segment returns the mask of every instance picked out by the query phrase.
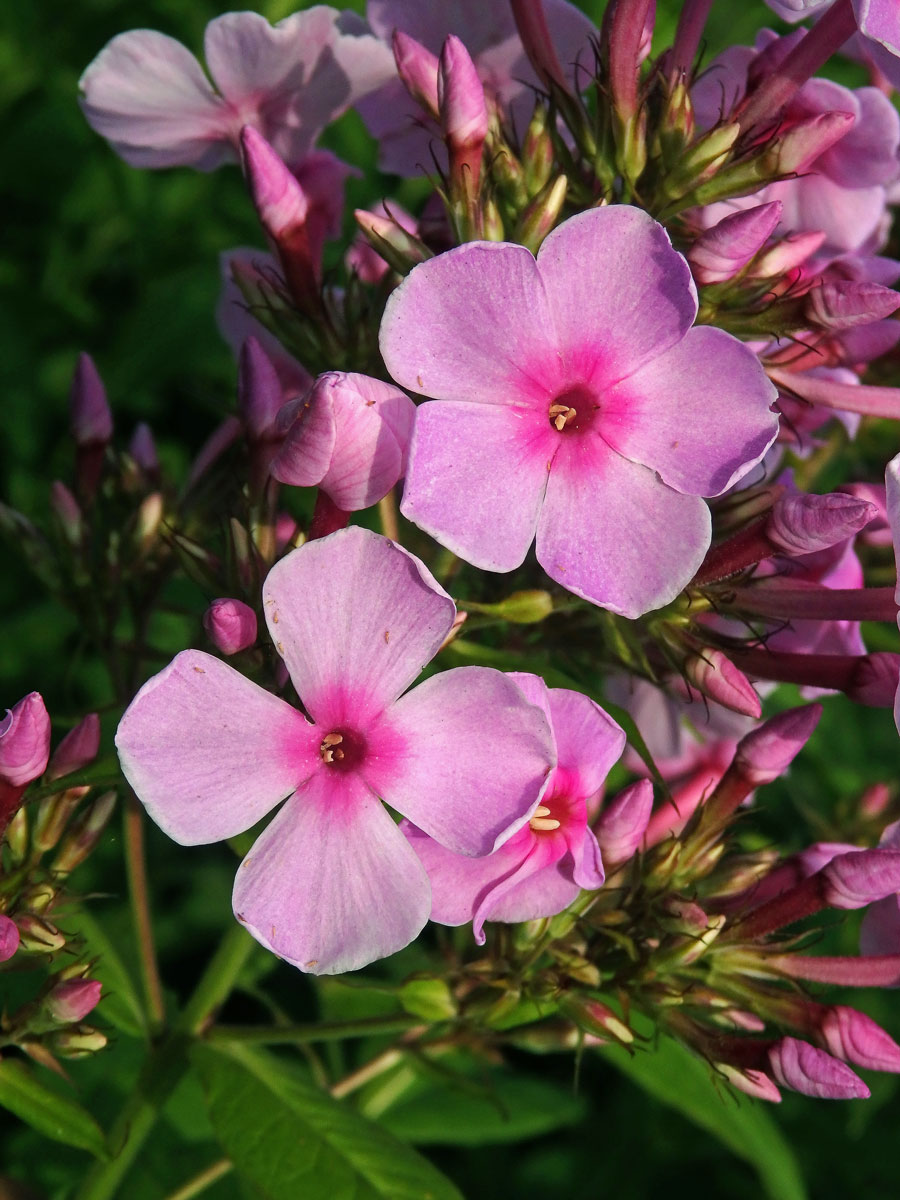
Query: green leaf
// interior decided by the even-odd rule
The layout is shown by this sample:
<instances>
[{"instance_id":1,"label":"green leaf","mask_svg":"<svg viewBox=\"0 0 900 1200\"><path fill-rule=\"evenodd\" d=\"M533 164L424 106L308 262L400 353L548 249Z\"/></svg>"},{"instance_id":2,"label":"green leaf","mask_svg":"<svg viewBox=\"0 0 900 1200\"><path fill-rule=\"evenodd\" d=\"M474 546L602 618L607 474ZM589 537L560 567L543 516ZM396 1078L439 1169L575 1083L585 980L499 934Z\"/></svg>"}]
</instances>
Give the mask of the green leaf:
<instances>
[{"instance_id":1,"label":"green leaf","mask_svg":"<svg viewBox=\"0 0 900 1200\"><path fill-rule=\"evenodd\" d=\"M381 1115L381 1123L404 1140L417 1143L475 1146L518 1142L576 1123L583 1118L586 1108L585 1100L554 1084L506 1070L492 1070L484 1073L482 1091L439 1084L430 1079L419 1089L405 1092L401 1100ZM469 1083L479 1082L476 1075Z\"/></svg>"},{"instance_id":2,"label":"green leaf","mask_svg":"<svg viewBox=\"0 0 900 1200\"><path fill-rule=\"evenodd\" d=\"M106 1158L105 1135L91 1115L73 1099L35 1077L25 1063L11 1058L0 1061L0 1104L43 1135L55 1141L87 1151L99 1158Z\"/></svg>"},{"instance_id":3,"label":"green leaf","mask_svg":"<svg viewBox=\"0 0 900 1200\"><path fill-rule=\"evenodd\" d=\"M462 1200L457 1188L416 1152L266 1053L236 1045L223 1052L198 1044L191 1052L204 1086L210 1119L224 1149L240 1174L264 1200L427 1200Z\"/></svg>"},{"instance_id":4,"label":"green leaf","mask_svg":"<svg viewBox=\"0 0 900 1200\"><path fill-rule=\"evenodd\" d=\"M125 964L109 938L92 914L80 907L73 915L71 924L84 938L89 956L97 960L91 975L103 983L103 996L96 1012L121 1032L134 1038L146 1038L147 1032L144 1011L135 986Z\"/></svg>"},{"instance_id":5,"label":"green leaf","mask_svg":"<svg viewBox=\"0 0 900 1200\"><path fill-rule=\"evenodd\" d=\"M650 1051L639 1051L631 1055L621 1047L607 1046L600 1052L615 1066L657 1100L676 1109L687 1119L715 1136L734 1153L745 1160L756 1170L765 1193L772 1200L805 1200L806 1191L795 1155L766 1109L759 1102L734 1094L728 1086L717 1087L709 1066L670 1038L660 1037L657 1045Z\"/></svg>"}]
</instances>

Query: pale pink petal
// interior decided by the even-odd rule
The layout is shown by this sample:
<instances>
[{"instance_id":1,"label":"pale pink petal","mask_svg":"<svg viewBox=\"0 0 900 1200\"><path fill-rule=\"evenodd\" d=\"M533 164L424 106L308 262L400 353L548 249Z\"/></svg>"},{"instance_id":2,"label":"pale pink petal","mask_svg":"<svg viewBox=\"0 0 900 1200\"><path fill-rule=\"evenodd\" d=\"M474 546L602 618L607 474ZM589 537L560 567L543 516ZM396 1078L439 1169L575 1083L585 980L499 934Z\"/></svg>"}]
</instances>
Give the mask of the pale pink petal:
<instances>
[{"instance_id":1,"label":"pale pink petal","mask_svg":"<svg viewBox=\"0 0 900 1200\"><path fill-rule=\"evenodd\" d=\"M778 418L771 410L778 391L768 379L757 356L740 341L717 328L702 326L690 330L680 342L603 395L602 430L604 439L623 456L656 470L669 486L688 494L709 496L721 494L761 459L778 434Z\"/></svg>"},{"instance_id":2,"label":"pale pink petal","mask_svg":"<svg viewBox=\"0 0 900 1200\"><path fill-rule=\"evenodd\" d=\"M231 122L227 106L215 95L196 58L177 40L152 30L136 30L115 36L87 68L80 80L81 105L91 127L109 140L116 152L132 166L145 167L191 166L209 171L225 160L237 158L230 142Z\"/></svg>"},{"instance_id":3,"label":"pale pink petal","mask_svg":"<svg viewBox=\"0 0 900 1200\"><path fill-rule=\"evenodd\" d=\"M264 610L271 635L304 704L318 724L333 726L349 719L358 727L384 710L414 679L435 654L454 621L455 605L420 561L389 540L363 528L352 527L311 542L287 555L270 571L263 588Z\"/></svg>"},{"instance_id":4,"label":"pale pink petal","mask_svg":"<svg viewBox=\"0 0 900 1200\"><path fill-rule=\"evenodd\" d=\"M188 649L142 687L122 718L115 738L123 772L151 817L171 838L184 845L203 844L231 837L251 827L322 765L318 753L319 738L300 713L214 656Z\"/></svg>"},{"instance_id":5,"label":"pale pink petal","mask_svg":"<svg viewBox=\"0 0 900 1200\"><path fill-rule=\"evenodd\" d=\"M389 372L403 388L443 400L461 400L492 405L506 405L555 395L561 378L552 322L534 258L526 248L503 243L471 242L417 265L388 299L380 333L381 352Z\"/></svg>"},{"instance_id":6,"label":"pale pink petal","mask_svg":"<svg viewBox=\"0 0 900 1200\"><path fill-rule=\"evenodd\" d=\"M373 753L362 768L368 782L387 803L444 846L456 852L471 855L487 855L527 822L536 806L556 759L551 734L545 714L525 700L520 689L502 673L483 667L461 667L432 676L392 706L384 721L391 745L400 744L403 751L378 758L378 733L371 738Z\"/></svg>"},{"instance_id":7,"label":"pale pink petal","mask_svg":"<svg viewBox=\"0 0 900 1200\"><path fill-rule=\"evenodd\" d=\"M483 893L474 914L473 927L476 942L480 945L486 941L482 926L486 920L516 923L553 915L561 911L576 898L580 890L579 886L563 875L558 868L561 840L535 838L528 854L520 863L518 868L498 881L495 886Z\"/></svg>"},{"instance_id":8,"label":"pale pink petal","mask_svg":"<svg viewBox=\"0 0 900 1200\"><path fill-rule=\"evenodd\" d=\"M426 870L431 884L432 896L431 920L444 925L457 926L472 921L481 899L500 880L518 868L531 849L535 837L527 830L522 830L491 854L480 857L472 857L454 852L444 847L409 821L404 820L400 826Z\"/></svg>"},{"instance_id":9,"label":"pale pink petal","mask_svg":"<svg viewBox=\"0 0 900 1200\"><path fill-rule=\"evenodd\" d=\"M333 373L330 377L331 397L335 420L336 450L329 469L322 479L321 485L338 507L346 511L357 511L374 505L397 483L403 473L409 432L415 415L415 406L406 395L391 385L365 375ZM394 430L407 430L407 440L401 443Z\"/></svg>"},{"instance_id":10,"label":"pale pink petal","mask_svg":"<svg viewBox=\"0 0 900 1200\"><path fill-rule=\"evenodd\" d=\"M625 733L603 709L588 697L572 690L555 688L548 691L550 711L560 767L565 768L567 789L570 796L578 795L586 800L595 795L603 785L611 768L620 757L625 745Z\"/></svg>"},{"instance_id":11,"label":"pale pink petal","mask_svg":"<svg viewBox=\"0 0 900 1200\"><path fill-rule=\"evenodd\" d=\"M680 341L693 322L697 310L695 289L687 261L672 247L665 230L646 213L629 205L613 205L580 213L560 225L543 242L537 260L557 332L557 341L567 365L577 366L587 355L597 360L593 378L596 385L611 385Z\"/></svg>"},{"instance_id":12,"label":"pale pink petal","mask_svg":"<svg viewBox=\"0 0 900 1200\"><path fill-rule=\"evenodd\" d=\"M357 775L321 771L288 802L254 844L238 870L233 895L234 915L264 947L302 970L315 974L333 974L357 969L401 949L416 937L428 918L431 900L428 878L414 852L387 812Z\"/></svg>"},{"instance_id":13,"label":"pale pink petal","mask_svg":"<svg viewBox=\"0 0 900 1200\"><path fill-rule=\"evenodd\" d=\"M562 859L559 865L561 872L566 878L570 878L581 888L594 891L605 883L605 872L600 847L596 837L590 828L585 828L583 837L578 845L570 846L569 854Z\"/></svg>"},{"instance_id":14,"label":"pale pink petal","mask_svg":"<svg viewBox=\"0 0 900 1200\"><path fill-rule=\"evenodd\" d=\"M331 465L336 443L336 422L334 409L314 386L306 394L283 406L277 417L277 430L284 435L284 439L270 466L273 477L283 483L303 487L316 486L323 480Z\"/></svg>"},{"instance_id":15,"label":"pale pink petal","mask_svg":"<svg viewBox=\"0 0 900 1200\"><path fill-rule=\"evenodd\" d=\"M701 564L711 540L709 509L702 500L672 491L649 469L630 463L597 438L569 439L570 454L558 453L549 480L537 532L537 558L549 575L570 591L624 616L636 617L670 602L686 586Z\"/></svg>"},{"instance_id":16,"label":"pale pink petal","mask_svg":"<svg viewBox=\"0 0 900 1200\"><path fill-rule=\"evenodd\" d=\"M297 13L273 25L257 12L245 11L225 13L209 22L204 33L204 53L211 76L222 95L235 106L258 104L260 99L295 90L301 85L310 68L334 38L334 28L337 11L322 5L305 12Z\"/></svg>"},{"instance_id":17,"label":"pale pink petal","mask_svg":"<svg viewBox=\"0 0 900 1200\"><path fill-rule=\"evenodd\" d=\"M534 421L510 408L477 404L433 402L422 405L417 409L401 511L404 515L465 560L485 570L509 571L521 564L533 539L554 448L554 432L548 420Z\"/></svg>"}]
</instances>

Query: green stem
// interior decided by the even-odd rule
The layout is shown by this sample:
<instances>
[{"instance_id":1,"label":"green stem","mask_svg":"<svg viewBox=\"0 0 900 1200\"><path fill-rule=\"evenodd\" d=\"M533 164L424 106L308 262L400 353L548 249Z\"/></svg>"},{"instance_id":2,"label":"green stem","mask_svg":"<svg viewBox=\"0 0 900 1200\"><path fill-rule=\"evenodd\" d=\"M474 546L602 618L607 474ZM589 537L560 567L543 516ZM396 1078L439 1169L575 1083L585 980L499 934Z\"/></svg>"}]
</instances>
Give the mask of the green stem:
<instances>
[{"instance_id":1,"label":"green stem","mask_svg":"<svg viewBox=\"0 0 900 1200\"><path fill-rule=\"evenodd\" d=\"M123 1107L107 1138L113 1158L106 1162L94 1163L72 1200L110 1200L121 1193L119 1186L142 1148L155 1123L161 1108L188 1067L188 1052L192 1037L197 1035L229 993L254 944L242 927L237 924L228 931L171 1032L147 1060L134 1091Z\"/></svg>"},{"instance_id":2,"label":"green stem","mask_svg":"<svg viewBox=\"0 0 900 1200\"><path fill-rule=\"evenodd\" d=\"M195 1176L175 1192L171 1193L167 1200L191 1200L233 1170L233 1163L228 1159L223 1159L216 1162Z\"/></svg>"},{"instance_id":3,"label":"green stem","mask_svg":"<svg viewBox=\"0 0 900 1200\"><path fill-rule=\"evenodd\" d=\"M390 1016L367 1018L343 1022L322 1022L284 1027L219 1025L210 1029L206 1038L209 1043L234 1042L266 1045L311 1043L321 1041L335 1041L373 1035L402 1033L422 1024L421 1018L400 1014Z\"/></svg>"},{"instance_id":4,"label":"green stem","mask_svg":"<svg viewBox=\"0 0 900 1200\"><path fill-rule=\"evenodd\" d=\"M165 1006L154 941L144 846L143 809L129 788L124 813L124 839L126 866L132 915L139 956L142 981L151 1030L158 1031L165 1023Z\"/></svg>"}]
</instances>

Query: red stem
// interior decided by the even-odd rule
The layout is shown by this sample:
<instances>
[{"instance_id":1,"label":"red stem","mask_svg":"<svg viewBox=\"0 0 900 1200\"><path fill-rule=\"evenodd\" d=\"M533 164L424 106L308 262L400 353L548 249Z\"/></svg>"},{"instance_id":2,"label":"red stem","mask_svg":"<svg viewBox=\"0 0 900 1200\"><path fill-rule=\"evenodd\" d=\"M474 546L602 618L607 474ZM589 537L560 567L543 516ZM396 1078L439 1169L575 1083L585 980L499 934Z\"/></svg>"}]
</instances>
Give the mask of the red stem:
<instances>
[{"instance_id":1,"label":"red stem","mask_svg":"<svg viewBox=\"0 0 900 1200\"><path fill-rule=\"evenodd\" d=\"M307 534L308 541L323 537L346 527L349 523L350 513L337 507L328 495L319 488L317 495L313 514Z\"/></svg>"},{"instance_id":2,"label":"red stem","mask_svg":"<svg viewBox=\"0 0 900 1200\"><path fill-rule=\"evenodd\" d=\"M838 620L862 621L866 620L893 621L897 619L898 609L893 587L846 589L833 589L814 584L782 586L776 583L760 583L750 587L734 589L733 598L734 606L752 614L781 619Z\"/></svg>"}]
</instances>

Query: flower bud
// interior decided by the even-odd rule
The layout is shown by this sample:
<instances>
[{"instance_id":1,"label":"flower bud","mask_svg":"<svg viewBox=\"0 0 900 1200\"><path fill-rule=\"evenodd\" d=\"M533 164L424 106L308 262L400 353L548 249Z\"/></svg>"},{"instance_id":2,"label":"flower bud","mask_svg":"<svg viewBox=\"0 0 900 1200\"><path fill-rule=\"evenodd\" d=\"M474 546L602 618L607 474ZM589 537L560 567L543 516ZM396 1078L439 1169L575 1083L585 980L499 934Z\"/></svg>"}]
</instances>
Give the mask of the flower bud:
<instances>
[{"instance_id":1,"label":"flower bud","mask_svg":"<svg viewBox=\"0 0 900 1200\"><path fill-rule=\"evenodd\" d=\"M79 1022L91 1011L95 1008L101 997L102 986L99 980L71 979L56 984L46 997L46 1006L53 1019L62 1024L69 1024Z\"/></svg>"},{"instance_id":2,"label":"flower bud","mask_svg":"<svg viewBox=\"0 0 900 1200\"><path fill-rule=\"evenodd\" d=\"M568 90L565 76L554 47L543 6L542 0L511 0L511 8L521 42L531 65L545 88L550 88L552 84L564 91Z\"/></svg>"},{"instance_id":3,"label":"flower bud","mask_svg":"<svg viewBox=\"0 0 900 1200\"><path fill-rule=\"evenodd\" d=\"M900 1073L900 1048L890 1035L868 1016L850 1007L840 1005L828 1008L820 1026L820 1034L831 1054L864 1068L895 1073Z\"/></svg>"},{"instance_id":4,"label":"flower bud","mask_svg":"<svg viewBox=\"0 0 900 1200\"><path fill-rule=\"evenodd\" d=\"M60 1030L52 1034L48 1040L51 1048L58 1055L68 1058L77 1058L84 1057L103 1049L107 1044L108 1039L102 1032L89 1026L77 1026L71 1029Z\"/></svg>"},{"instance_id":5,"label":"flower bud","mask_svg":"<svg viewBox=\"0 0 900 1200\"><path fill-rule=\"evenodd\" d=\"M779 277L795 269L818 251L825 241L826 235L818 230L788 235L758 257L748 272L750 278L760 278Z\"/></svg>"},{"instance_id":6,"label":"flower bud","mask_svg":"<svg viewBox=\"0 0 900 1200\"><path fill-rule=\"evenodd\" d=\"M354 217L364 236L352 245L346 256L347 265L365 282L374 284L380 281L390 268L404 276L417 264L431 257L431 253L417 235L418 225L415 219L400 206L392 203L390 208L381 204L373 211L358 209L354 211Z\"/></svg>"},{"instance_id":7,"label":"flower bud","mask_svg":"<svg viewBox=\"0 0 900 1200\"><path fill-rule=\"evenodd\" d=\"M439 64L437 83L440 120L451 161L451 171L458 172L464 169L471 173L472 187L477 186L480 171L482 151L488 128L488 117L483 85L468 50L457 36L449 35L443 44Z\"/></svg>"},{"instance_id":8,"label":"flower bud","mask_svg":"<svg viewBox=\"0 0 900 1200\"><path fill-rule=\"evenodd\" d=\"M400 1003L405 1011L426 1021L436 1021L452 1019L458 1014L456 1002L446 981L435 978L414 978L406 981L401 987L398 993Z\"/></svg>"},{"instance_id":9,"label":"flower bud","mask_svg":"<svg viewBox=\"0 0 900 1200\"><path fill-rule=\"evenodd\" d=\"M822 714L822 707L818 704L811 704L783 712L769 719L762 725L748 734L739 742L733 763L734 767L753 788L759 787L772 782L785 772L790 764L811 736Z\"/></svg>"},{"instance_id":10,"label":"flower bud","mask_svg":"<svg viewBox=\"0 0 900 1200\"><path fill-rule=\"evenodd\" d=\"M555 152L549 126L550 121L548 109L545 103L539 99L536 105L522 143L521 156L525 187L528 195L533 195L542 189L550 178L555 160Z\"/></svg>"},{"instance_id":11,"label":"flower bud","mask_svg":"<svg viewBox=\"0 0 900 1200\"><path fill-rule=\"evenodd\" d=\"M50 759L47 771L47 778L51 781L82 769L91 763L98 755L100 743L100 723L97 713L88 713L62 740Z\"/></svg>"},{"instance_id":12,"label":"flower bud","mask_svg":"<svg viewBox=\"0 0 900 1200\"><path fill-rule=\"evenodd\" d=\"M515 592L500 602L482 604L474 602L466 602L470 610L487 615L495 616L515 624L531 624L540 622L553 612L553 601L550 593L540 589L529 589Z\"/></svg>"},{"instance_id":13,"label":"flower bud","mask_svg":"<svg viewBox=\"0 0 900 1200\"><path fill-rule=\"evenodd\" d=\"M203 626L211 641L222 654L229 656L237 653L253 645L257 637L257 619L253 610L240 600L228 598L218 598L210 604L203 617Z\"/></svg>"},{"instance_id":14,"label":"flower bud","mask_svg":"<svg viewBox=\"0 0 900 1200\"><path fill-rule=\"evenodd\" d=\"M640 845L649 821L653 804L653 788L650 780L642 779L628 786L604 808L594 829L601 852L602 859L607 868L626 861L636 852Z\"/></svg>"},{"instance_id":15,"label":"flower bud","mask_svg":"<svg viewBox=\"0 0 900 1200\"><path fill-rule=\"evenodd\" d=\"M437 57L423 45L407 34L397 28L392 36L392 47L399 77L413 99L433 117L437 119L439 115L438 88L438 78L439 66Z\"/></svg>"},{"instance_id":16,"label":"flower bud","mask_svg":"<svg viewBox=\"0 0 900 1200\"><path fill-rule=\"evenodd\" d=\"M50 732L50 719L40 693L32 692L19 701L0 723L0 780L15 787L23 787L43 774L49 760Z\"/></svg>"},{"instance_id":17,"label":"flower bud","mask_svg":"<svg viewBox=\"0 0 900 1200\"><path fill-rule=\"evenodd\" d=\"M868 706L889 708L893 706L900 686L900 655L885 651L871 653L861 657L850 682L844 689L846 695L857 703Z\"/></svg>"},{"instance_id":18,"label":"flower bud","mask_svg":"<svg viewBox=\"0 0 900 1200\"><path fill-rule=\"evenodd\" d=\"M251 335L244 341L239 358L238 393L238 410L250 441L258 441L269 435L283 401L283 392L279 377L272 363L258 339Z\"/></svg>"},{"instance_id":19,"label":"flower bud","mask_svg":"<svg viewBox=\"0 0 900 1200\"><path fill-rule=\"evenodd\" d=\"M18 927L12 919L4 914L0 914L0 962L8 961L16 952L19 946L20 938Z\"/></svg>"},{"instance_id":20,"label":"flower bud","mask_svg":"<svg viewBox=\"0 0 900 1200\"><path fill-rule=\"evenodd\" d=\"M564 994L560 1002L559 1010L584 1032L605 1039L611 1038L624 1045L629 1045L634 1042L634 1034L617 1014L606 1005L585 995L576 994Z\"/></svg>"},{"instance_id":21,"label":"flower bud","mask_svg":"<svg viewBox=\"0 0 900 1200\"><path fill-rule=\"evenodd\" d=\"M96 844L111 816L116 800L116 792L110 790L98 797L75 822L63 842L59 852L52 865L52 869L56 874L64 875L70 872L88 857Z\"/></svg>"},{"instance_id":22,"label":"flower bud","mask_svg":"<svg viewBox=\"0 0 900 1200\"><path fill-rule=\"evenodd\" d=\"M836 545L850 538L877 516L877 509L866 501L843 493L820 495L802 493L783 496L775 502L765 528L765 534L781 551L792 556L810 554Z\"/></svg>"},{"instance_id":23,"label":"flower bud","mask_svg":"<svg viewBox=\"0 0 900 1200\"><path fill-rule=\"evenodd\" d=\"M546 184L522 212L516 225L515 240L536 254L543 241L556 225L564 204L568 187L568 180L566 176L560 175Z\"/></svg>"},{"instance_id":24,"label":"flower bud","mask_svg":"<svg viewBox=\"0 0 900 1200\"><path fill-rule=\"evenodd\" d=\"M816 324L830 332L844 330L860 325L865 325L884 318L895 312L900 305L900 295L894 290L872 282L826 278L808 292L805 304L805 315Z\"/></svg>"},{"instance_id":25,"label":"flower bud","mask_svg":"<svg viewBox=\"0 0 900 1200\"><path fill-rule=\"evenodd\" d=\"M720 283L733 278L759 251L774 231L781 217L783 206L779 200L729 215L701 234L687 254L695 278L699 284Z\"/></svg>"},{"instance_id":26,"label":"flower bud","mask_svg":"<svg viewBox=\"0 0 900 1200\"><path fill-rule=\"evenodd\" d=\"M54 953L66 945L66 938L54 925L33 914L25 913L17 917L16 923L18 927L22 949L29 952L43 954Z\"/></svg>"},{"instance_id":27,"label":"flower bud","mask_svg":"<svg viewBox=\"0 0 900 1200\"><path fill-rule=\"evenodd\" d=\"M141 557L149 553L155 543L160 525L162 522L165 510L165 503L161 492L155 491L148 494L141 503L136 514L134 537L137 544L138 552Z\"/></svg>"},{"instance_id":28,"label":"flower bud","mask_svg":"<svg viewBox=\"0 0 900 1200\"><path fill-rule=\"evenodd\" d=\"M100 445L105 447L111 439L113 430L112 416L107 400L104 386L92 358L86 353L81 353L72 380L70 392L70 429L76 445L80 447Z\"/></svg>"},{"instance_id":29,"label":"flower bud","mask_svg":"<svg viewBox=\"0 0 900 1200\"><path fill-rule=\"evenodd\" d=\"M854 115L846 112L830 111L797 123L773 141L765 156L767 166L778 176L804 173L815 160L848 133L854 122Z\"/></svg>"},{"instance_id":30,"label":"flower bud","mask_svg":"<svg viewBox=\"0 0 900 1200\"><path fill-rule=\"evenodd\" d=\"M159 478L160 465L152 432L149 425L142 421L137 425L129 445L129 454L144 474L153 479Z\"/></svg>"},{"instance_id":31,"label":"flower bud","mask_svg":"<svg viewBox=\"0 0 900 1200\"><path fill-rule=\"evenodd\" d=\"M732 711L754 718L761 717L761 704L758 696L748 679L731 661L724 653L716 649L706 648L700 653L687 656L682 665L686 681L705 696Z\"/></svg>"},{"instance_id":32,"label":"flower bud","mask_svg":"<svg viewBox=\"0 0 900 1200\"><path fill-rule=\"evenodd\" d=\"M879 848L853 851L835 857L820 872L824 887L825 902L832 907L845 910L850 910L864 907L900 891L900 850Z\"/></svg>"},{"instance_id":33,"label":"flower bud","mask_svg":"<svg viewBox=\"0 0 900 1200\"><path fill-rule=\"evenodd\" d=\"M72 546L79 546L82 542L84 531L84 522L81 508L71 490L63 483L57 480L51 484L49 498L51 508L58 519L65 537Z\"/></svg>"},{"instance_id":34,"label":"flower bud","mask_svg":"<svg viewBox=\"0 0 900 1200\"><path fill-rule=\"evenodd\" d=\"M838 1099L869 1098L869 1089L845 1064L807 1043L791 1037L785 1037L774 1044L767 1053L773 1075L781 1085L802 1094L819 1098Z\"/></svg>"},{"instance_id":35,"label":"flower bud","mask_svg":"<svg viewBox=\"0 0 900 1200\"><path fill-rule=\"evenodd\" d=\"M723 1062L718 1062L713 1064L716 1071L723 1075L732 1085L741 1091L755 1098L776 1103L781 1102L781 1096L775 1084L764 1072L752 1069L742 1069Z\"/></svg>"}]
</instances>

